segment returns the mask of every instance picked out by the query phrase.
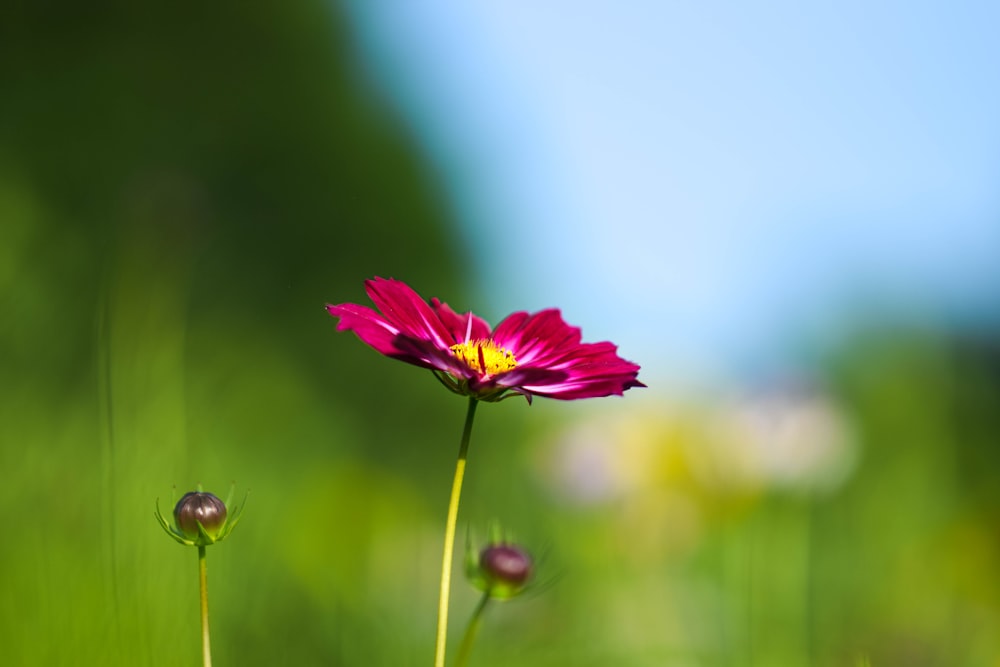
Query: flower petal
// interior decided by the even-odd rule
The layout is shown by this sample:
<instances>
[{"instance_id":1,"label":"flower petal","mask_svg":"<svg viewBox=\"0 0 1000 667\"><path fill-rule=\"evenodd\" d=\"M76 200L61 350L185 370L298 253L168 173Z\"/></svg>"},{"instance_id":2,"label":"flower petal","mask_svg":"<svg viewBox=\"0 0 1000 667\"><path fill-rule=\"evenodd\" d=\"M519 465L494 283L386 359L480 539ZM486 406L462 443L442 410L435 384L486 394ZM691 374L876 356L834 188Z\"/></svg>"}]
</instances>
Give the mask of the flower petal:
<instances>
[{"instance_id":1,"label":"flower petal","mask_svg":"<svg viewBox=\"0 0 1000 667\"><path fill-rule=\"evenodd\" d=\"M524 390L538 395L565 400L623 394L625 390L646 386L636 379L640 366L620 358L613 352L589 359L584 356L580 357L578 362L567 368L565 379L554 382L527 382L521 385Z\"/></svg>"},{"instance_id":2,"label":"flower petal","mask_svg":"<svg viewBox=\"0 0 1000 667\"><path fill-rule=\"evenodd\" d=\"M445 303L433 297L430 303L432 308L437 314L440 320L453 336L452 344L467 342L471 340L478 340L490 338L490 326L481 318L475 315L471 311L461 315L458 314Z\"/></svg>"},{"instance_id":3,"label":"flower petal","mask_svg":"<svg viewBox=\"0 0 1000 667\"><path fill-rule=\"evenodd\" d=\"M574 348L580 344L581 332L579 328L570 326L562 319L560 311L556 309L547 309L534 314L523 312L516 312L507 317L498 325L493 334L494 341L512 352L520 364L543 365L546 361L560 354L565 350Z\"/></svg>"},{"instance_id":4,"label":"flower petal","mask_svg":"<svg viewBox=\"0 0 1000 667\"><path fill-rule=\"evenodd\" d=\"M518 360L520 370L539 369L562 372L564 376L541 376L518 383L524 392L565 400L621 394L628 388L646 386L636 380L639 366L618 357L616 346L610 342L582 343L580 329L567 324L557 309L549 309L532 314L522 312L514 313L499 324L494 333L494 340L511 350Z\"/></svg>"},{"instance_id":5,"label":"flower petal","mask_svg":"<svg viewBox=\"0 0 1000 667\"><path fill-rule=\"evenodd\" d=\"M380 315L373 310L356 304L347 303L336 305L327 305L327 309L330 315L338 318L337 331L354 331L362 341L384 355L390 355L397 351L393 342L399 331L397 327L389 323Z\"/></svg>"},{"instance_id":6,"label":"flower petal","mask_svg":"<svg viewBox=\"0 0 1000 667\"><path fill-rule=\"evenodd\" d=\"M565 372L561 371L542 368L519 367L507 372L496 376L491 380L494 386L513 388L523 387L528 385L539 386L557 385L567 380L568 376Z\"/></svg>"},{"instance_id":7,"label":"flower petal","mask_svg":"<svg viewBox=\"0 0 1000 667\"><path fill-rule=\"evenodd\" d=\"M646 387L643 383L633 380L624 381L620 378L609 378L601 381L589 381L579 382L569 381L555 385L543 386L536 386L522 385L520 389L535 395L562 400L574 400L586 398L594 398L615 395L623 395L624 391L631 388Z\"/></svg>"},{"instance_id":8,"label":"flower petal","mask_svg":"<svg viewBox=\"0 0 1000 667\"><path fill-rule=\"evenodd\" d=\"M366 281L366 291L384 317L398 332L414 338L432 341L441 348L449 348L453 343L449 329L444 325L434 309L410 287L401 281L377 277L373 280Z\"/></svg>"},{"instance_id":9,"label":"flower petal","mask_svg":"<svg viewBox=\"0 0 1000 667\"><path fill-rule=\"evenodd\" d=\"M397 354L389 355L427 368L444 371L456 377L469 379L477 376L476 372L454 356L450 349L441 349L434 342L412 338L404 335L399 335L392 341Z\"/></svg>"}]
</instances>

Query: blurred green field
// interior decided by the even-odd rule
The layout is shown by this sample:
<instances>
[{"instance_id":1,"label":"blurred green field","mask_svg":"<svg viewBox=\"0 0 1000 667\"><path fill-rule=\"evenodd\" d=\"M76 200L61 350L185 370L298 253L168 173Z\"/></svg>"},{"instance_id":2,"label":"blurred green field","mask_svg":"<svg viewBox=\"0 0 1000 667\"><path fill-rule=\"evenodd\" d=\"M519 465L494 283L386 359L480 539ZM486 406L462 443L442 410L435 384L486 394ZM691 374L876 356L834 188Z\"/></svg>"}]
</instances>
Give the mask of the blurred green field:
<instances>
[{"instance_id":1,"label":"blurred green field","mask_svg":"<svg viewBox=\"0 0 1000 667\"><path fill-rule=\"evenodd\" d=\"M216 665L428 665L432 659L441 535L465 402L443 390L430 374L381 357L335 327L323 304L364 300L362 281L373 275L396 276L460 309L478 308L449 209L405 130L379 102L352 56L350 34L325 4L147 9L52 4L11 10L0 39L0 306L0 526L0 665L199 665L196 554L163 536L152 511L199 483L218 494L251 490L246 515L232 536L207 554ZM479 408L458 537L499 520L539 557L538 586L530 595L490 609L472 660L477 665L763 666L834 665L1000 666L1000 337L872 326L816 360L808 386L744 387L681 397L652 387L617 398L569 403L513 400ZM458 575L454 586L452 646L477 597Z\"/></svg>"}]
</instances>

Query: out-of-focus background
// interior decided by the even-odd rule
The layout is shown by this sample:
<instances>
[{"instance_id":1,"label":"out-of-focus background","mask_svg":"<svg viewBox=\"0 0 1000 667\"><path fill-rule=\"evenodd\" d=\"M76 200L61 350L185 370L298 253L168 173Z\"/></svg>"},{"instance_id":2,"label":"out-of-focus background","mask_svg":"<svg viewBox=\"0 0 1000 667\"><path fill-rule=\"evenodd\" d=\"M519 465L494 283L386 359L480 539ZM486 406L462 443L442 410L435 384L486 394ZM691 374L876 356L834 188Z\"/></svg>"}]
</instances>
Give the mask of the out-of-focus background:
<instances>
[{"instance_id":1,"label":"out-of-focus background","mask_svg":"<svg viewBox=\"0 0 1000 667\"><path fill-rule=\"evenodd\" d=\"M1000 650L1000 90L995 85L997 8L987 3L672 4L469 3L417 0L407 3L170 4L18 3L0 21L0 551L0 663L12 665L193 665L199 660L195 550L170 542L152 519L156 500L169 511L172 490L251 491L246 516L229 540L208 550L213 642L217 665L424 665L431 662L443 518L465 405L425 372L381 357L335 327L323 304L365 300L363 279L390 275L495 323L512 310L557 306L588 340L614 340L623 356L640 363L649 388L579 403L509 401L478 410L460 526L478 536L496 519L538 556L538 587L526 597L489 609L473 664L672 666L997 665ZM453 599L453 641L477 596L458 578Z\"/></svg>"}]
</instances>

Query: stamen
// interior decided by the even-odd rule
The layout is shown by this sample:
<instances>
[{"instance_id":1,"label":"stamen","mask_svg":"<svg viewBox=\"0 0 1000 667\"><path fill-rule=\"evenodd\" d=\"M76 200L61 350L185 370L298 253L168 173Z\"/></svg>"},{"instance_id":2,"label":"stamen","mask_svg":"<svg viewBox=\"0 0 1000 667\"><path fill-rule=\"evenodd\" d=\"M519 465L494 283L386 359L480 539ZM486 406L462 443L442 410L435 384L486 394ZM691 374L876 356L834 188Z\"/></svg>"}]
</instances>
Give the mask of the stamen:
<instances>
[{"instance_id":1,"label":"stamen","mask_svg":"<svg viewBox=\"0 0 1000 667\"><path fill-rule=\"evenodd\" d=\"M499 346L491 339L479 339L457 344L450 347L453 354L470 368L483 375L492 376L509 371L517 366L517 362L513 354L508 350Z\"/></svg>"}]
</instances>

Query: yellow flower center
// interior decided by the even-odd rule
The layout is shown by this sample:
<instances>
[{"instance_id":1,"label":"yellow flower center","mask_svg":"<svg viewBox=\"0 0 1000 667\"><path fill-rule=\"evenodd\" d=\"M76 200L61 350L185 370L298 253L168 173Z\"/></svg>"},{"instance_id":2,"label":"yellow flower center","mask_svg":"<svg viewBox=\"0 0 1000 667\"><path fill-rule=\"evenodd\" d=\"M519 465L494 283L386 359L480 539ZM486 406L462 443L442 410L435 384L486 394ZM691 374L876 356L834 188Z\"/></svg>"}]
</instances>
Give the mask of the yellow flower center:
<instances>
[{"instance_id":1,"label":"yellow flower center","mask_svg":"<svg viewBox=\"0 0 1000 667\"><path fill-rule=\"evenodd\" d=\"M457 344L450 347L454 355L472 369L481 374L490 376L509 371L517 366L517 362L513 354L508 350L499 346L491 339L480 339Z\"/></svg>"}]
</instances>

